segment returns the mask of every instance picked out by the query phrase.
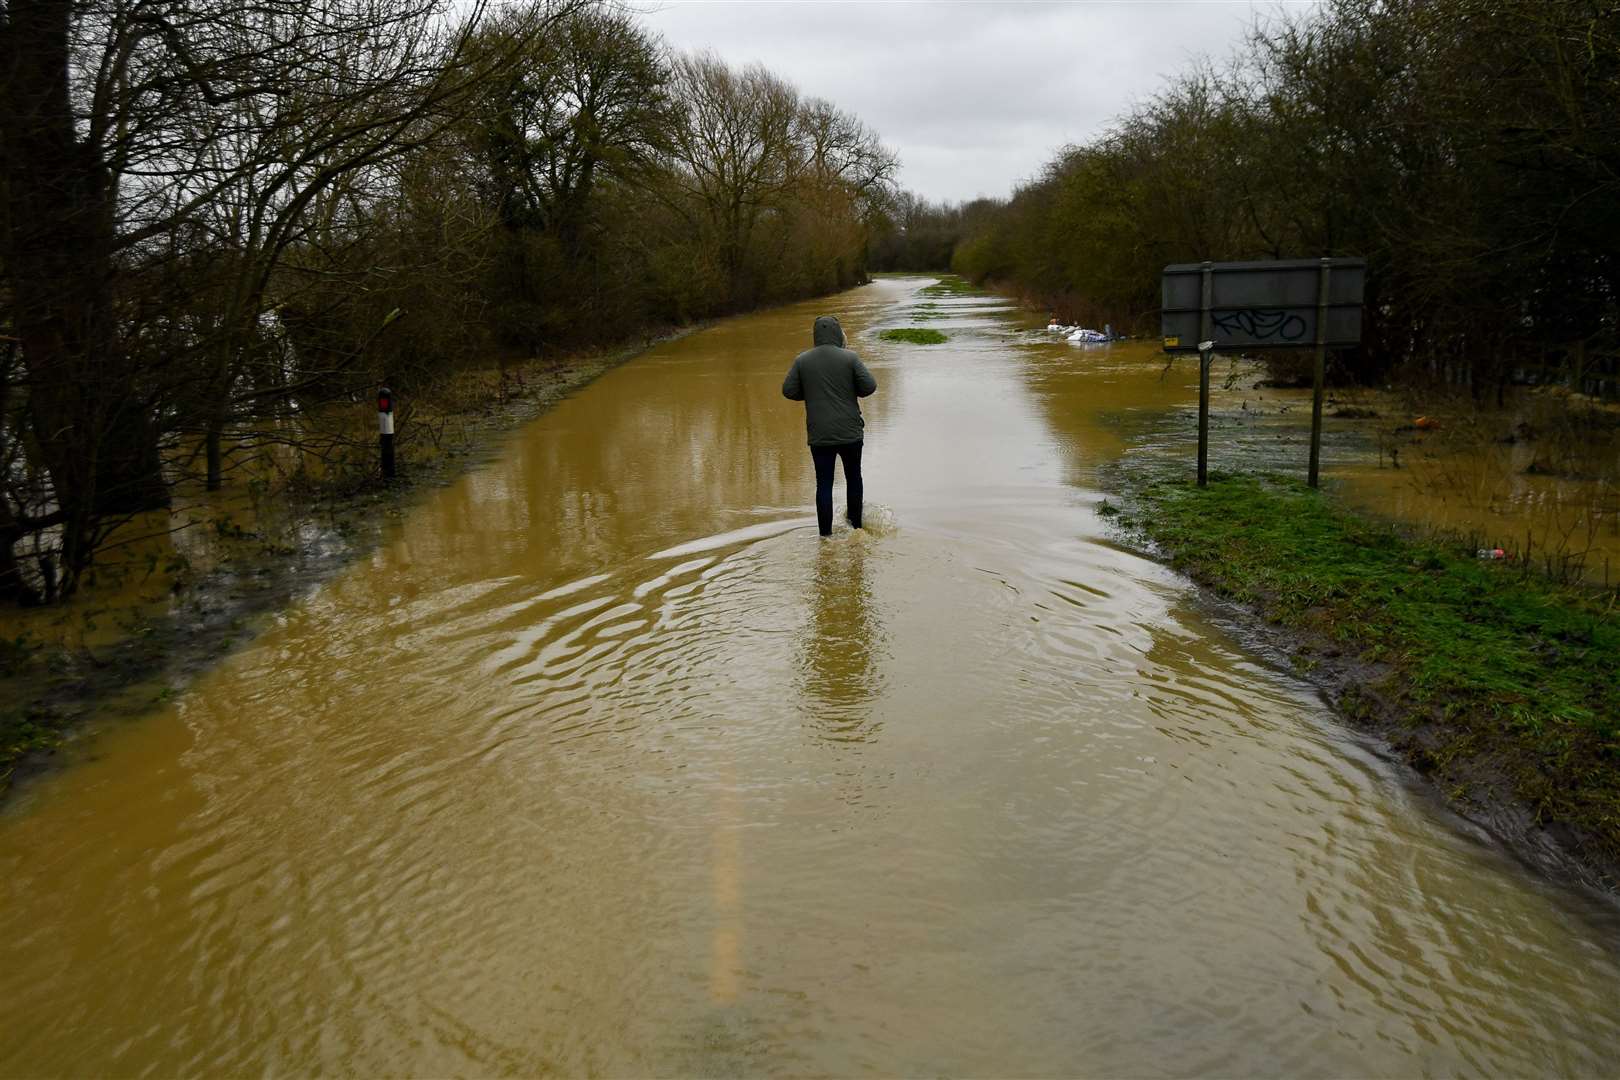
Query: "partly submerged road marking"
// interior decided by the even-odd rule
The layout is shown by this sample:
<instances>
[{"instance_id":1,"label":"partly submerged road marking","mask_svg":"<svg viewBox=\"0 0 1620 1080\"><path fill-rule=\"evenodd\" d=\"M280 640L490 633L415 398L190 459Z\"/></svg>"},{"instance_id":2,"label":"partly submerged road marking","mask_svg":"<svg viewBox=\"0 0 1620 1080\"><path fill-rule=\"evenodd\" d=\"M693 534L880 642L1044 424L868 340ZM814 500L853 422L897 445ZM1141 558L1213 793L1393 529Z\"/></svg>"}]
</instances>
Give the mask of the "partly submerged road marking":
<instances>
[{"instance_id":1,"label":"partly submerged road marking","mask_svg":"<svg viewBox=\"0 0 1620 1080\"><path fill-rule=\"evenodd\" d=\"M710 971L710 995L715 1004L732 1005L738 998L742 931L741 828L741 818L732 766L722 766L715 807L718 821L712 839L712 896L715 923L712 937Z\"/></svg>"}]
</instances>

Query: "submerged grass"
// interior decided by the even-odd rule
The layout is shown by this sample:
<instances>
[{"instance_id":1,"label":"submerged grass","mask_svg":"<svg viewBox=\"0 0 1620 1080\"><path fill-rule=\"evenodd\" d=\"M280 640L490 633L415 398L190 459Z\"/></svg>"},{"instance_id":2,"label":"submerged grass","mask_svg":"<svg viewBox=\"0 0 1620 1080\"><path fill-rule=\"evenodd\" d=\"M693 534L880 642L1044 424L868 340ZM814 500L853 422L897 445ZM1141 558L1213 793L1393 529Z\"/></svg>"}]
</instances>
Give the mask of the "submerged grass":
<instances>
[{"instance_id":1,"label":"submerged grass","mask_svg":"<svg viewBox=\"0 0 1620 1080\"><path fill-rule=\"evenodd\" d=\"M65 720L60 714L45 709L16 706L0 711L0 794L7 790L17 762L29 754L51 752L62 743Z\"/></svg>"},{"instance_id":2,"label":"submerged grass","mask_svg":"<svg viewBox=\"0 0 1620 1080\"><path fill-rule=\"evenodd\" d=\"M936 282L920 290L918 295L926 297L935 297L956 295L973 294L980 291L965 279L954 275L948 275Z\"/></svg>"},{"instance_id":3,"label":"submerged grass","mask_svg":"<svg viewBox=\"0 0 1620 1080\"><path fill-rule=\"evenodd\" d=\"M35 699L41 690L49 686L59 674L51 668L50 661L54 658L42 644L23 633L12 639L0 639L0 694L6 702L0 706L0 796L7 791L18 762L31 754L50 754L63 742L70 718L51 703Z\"/></svg>"},{"instance_id":4,"label":"submerged grass","mask_svg":"<svg viewBox=\"0 0 1620 1080\"><path fill-rule=\"evenodd\" d=\"M909 327L884 330L878 335L883 340L907 342L912 344L927 345L945 343L948 339L946 335L938 331L924 328Z\"/></svg>"},{"instance_id":5,"label":"submerged grass","mask_svg":"<svg viewBox=\"0 0 1620 1080\"><path fill-rule=\"evenodd\" d=\"M1151 481L1135 489L1120 522L1154 542L1175 566L1219 593L1259 610L1265 617L1377 674L1377 686L1362 686L1352 677L1338 704L1353 715L1379 699L1396 731L1392 739L1419 767L1461 784L1506 782L1542 823L1575 826L1580 846L1612 865L1620 856L1620 615L1614 595L1555 585L1514 562L1488 561L1437 540L1416 540L1335 506L1329 497L1293 481L1268 476L1214 475L1204 491L1189 482Z\"/></svg>"}]
</instances>

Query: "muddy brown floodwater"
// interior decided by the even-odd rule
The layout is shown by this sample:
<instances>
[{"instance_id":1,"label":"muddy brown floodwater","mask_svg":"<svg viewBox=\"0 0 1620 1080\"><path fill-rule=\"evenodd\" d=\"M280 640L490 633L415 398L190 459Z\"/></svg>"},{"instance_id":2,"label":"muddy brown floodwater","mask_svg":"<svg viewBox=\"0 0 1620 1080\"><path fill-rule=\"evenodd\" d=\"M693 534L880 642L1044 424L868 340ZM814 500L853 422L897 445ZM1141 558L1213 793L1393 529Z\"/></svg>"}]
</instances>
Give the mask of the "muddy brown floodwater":
<instances>
[{"instance_id":1,"label":"muddy brown floodwater","mask_svg":"<svg viewBox=\"0 0 1620 1080\"><path fill-rule=\"evenodd\" d=\"M1610 909L1532 878L1450 818L1336 723L1308 687L1264 665L1203 611L1187 582L1107 540L1096 473L1189 394L1192 364L1166 378L1148 347L1088 353L1045 341L989 297L943 298L945 347L881 343L876 330L905 322L925 279L888 279L843 296L725 322L612 372L513 437L504 455L427 500L374 554L272 620L257 637L158 711L101 737L96 757L34 783L0 816L0 1075L715 1073L1387 1075L1609 1073L1620 1051L1619 928ZM778 396L782 374L821 310L840 312L882 386L867 408L868 535L815 536L801 412Z\"/></svg>"}]
</instances>

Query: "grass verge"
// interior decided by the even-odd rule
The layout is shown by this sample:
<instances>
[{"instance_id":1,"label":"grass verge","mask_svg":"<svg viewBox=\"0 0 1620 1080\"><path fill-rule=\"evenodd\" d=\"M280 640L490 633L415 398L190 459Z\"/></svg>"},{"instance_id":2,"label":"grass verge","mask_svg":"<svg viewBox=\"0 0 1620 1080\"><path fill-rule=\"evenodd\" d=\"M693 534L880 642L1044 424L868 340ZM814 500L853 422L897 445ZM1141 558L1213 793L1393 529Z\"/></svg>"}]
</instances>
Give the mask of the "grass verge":
<instances>
[{"instance_id":1,"label":"grass verge","mask_svg":"<svg viewBox=\"0 0 1620 1080\"><path fill-rule=\"evenodd\" d=\"M1414 539L1336 506L1330 498L1297 482L1268 476L1215 474L1203 491L1190 482L1149 481L1131 491L1119 522L1156 545L1177 569L1288 631L1299 667L1332 669L1338 678L1320 679L1347 718L1381 730L1395 747L1460 805L1510 799L1613 887L1620 860L1620 612L1614 596L1554 585L1516 562L1484 561L1443 541Z\"/></svg>"},{"instance_id":2,"label":"grass verge","mask_svg":"<svg viewBox=\"0 0 1620 1080\"><path fill-rule=\"evenodd\" d=\"M947 336L939 331L923 328L908 327L884 330L878 335L883 340L904 342L922 345L940 344L948 340Z\"/></svg>"}]
</instances>

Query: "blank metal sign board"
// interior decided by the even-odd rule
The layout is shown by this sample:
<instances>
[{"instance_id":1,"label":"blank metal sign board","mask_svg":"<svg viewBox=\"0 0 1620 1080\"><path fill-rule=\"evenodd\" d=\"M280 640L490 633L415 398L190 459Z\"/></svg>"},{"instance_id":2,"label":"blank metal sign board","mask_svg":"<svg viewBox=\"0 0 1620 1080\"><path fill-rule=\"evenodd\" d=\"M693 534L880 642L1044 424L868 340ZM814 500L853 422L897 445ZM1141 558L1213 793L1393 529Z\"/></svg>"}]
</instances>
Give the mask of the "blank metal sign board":
<instances>
[{"instance_id":1,"label":"blank metal sign board","mask_svg":"<svg viewBox=\"0 0 1620 1080\"><path fill-rule=\"evenodd\" d=\"M1330 348L1351 346L1360 343L1366 264L1361 258L1335 258L1171 264L1163 270L1161 325L1165 352L1197 352L1202 337L1205 278L1209 287L1210 337L1217 349L1261 349L1310 347L1320 344ZM1324 339L1318 342L1317 325L1325 265L1327 290Z\"/></svg>"}]
</instances>

